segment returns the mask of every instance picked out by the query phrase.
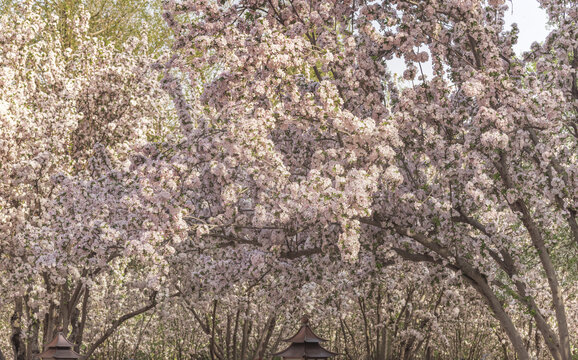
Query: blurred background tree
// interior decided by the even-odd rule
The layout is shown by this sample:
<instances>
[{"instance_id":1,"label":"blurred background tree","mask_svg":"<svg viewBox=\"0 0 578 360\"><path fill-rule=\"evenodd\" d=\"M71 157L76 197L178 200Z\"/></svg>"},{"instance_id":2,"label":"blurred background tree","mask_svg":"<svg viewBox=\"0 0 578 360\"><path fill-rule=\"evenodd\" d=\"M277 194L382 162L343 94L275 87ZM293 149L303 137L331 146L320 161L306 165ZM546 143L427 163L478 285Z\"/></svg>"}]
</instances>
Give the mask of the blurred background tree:
<instances>
[{"instance_id":1,"label":"blurred background tree","mask_svg":"<svg viewBox=\"0 0 578 360\"><path fill-rule=\"evenodd\" d=\"M47 17L57 15L58 28L64 48L73 48L77 45L73 31L75 18L84 10L90 14L89 29L89 35L102 39L105 43L112 44L119 47L126 42L128 38L133 37L141 39L146 36L148 40L149 47L148 51L150 55L170 45L172 36L161 16L161 0L30 0L41 8ZM4 14L22 2L18 0L0 0L0 15Z\"/></svg>"}]
</instances>

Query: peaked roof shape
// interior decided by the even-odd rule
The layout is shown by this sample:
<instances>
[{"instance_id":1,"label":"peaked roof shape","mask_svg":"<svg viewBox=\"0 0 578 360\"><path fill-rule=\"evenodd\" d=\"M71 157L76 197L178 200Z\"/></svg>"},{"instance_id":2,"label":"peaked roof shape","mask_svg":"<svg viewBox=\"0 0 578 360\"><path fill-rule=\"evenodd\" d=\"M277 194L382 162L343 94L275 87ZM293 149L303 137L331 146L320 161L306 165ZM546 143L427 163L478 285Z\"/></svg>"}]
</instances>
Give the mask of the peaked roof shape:
<instances>
[{"instance_id":1,"label":"peaked roof shape","mask_svg":"<svg viewBox=\"0 0 578 360\"><path fill-rule=\"evenodd\" d=\"M61 360L79 359L83 357L74 351L73 349L75 345L68 341L64 336L62 332L58 332L55 338L48 344L45 347L46 350L42 353L38 355L39 358L44 359L63 359Z\"/></svg>"},{"instance_id":2,"label":"peaked roof shape","mask_svg":"<svg viewBox=\"0 0 578 360\"><path fill-rule=\"evenodd\" d=\"M286 342L299 343L317 343L326 342L327 340L319 337L315 334L309 326L308 322L304 322L304 323L299 330L293 337L284 340L282 340Z\"/></svg>"},{"instance_id":3,"label":"peaked roof shape","mask_svg":"<svg viewBox=\"0 0 578 360\"><path fill-rule=\"evenodd\" d=\"M73 348L75 345L69 341L64 337L63 333L59 331L52 341L45 346L47 348Z\"/></svg>"},{"instance_id":4,"label":"peaked roof shape","mask_svg":"<svg viewBox=\"0 0 578 360\"><path fill-rule=\"evenodd\" d=\"M285 350L272 354L274 356L280 356L284 359L327 359L339 355L322 347L320 343L328 341L317 336L308 325L308 318L304 317L302 320L302 325L298 332L292 337L283 341L292 343Z\"/></svg>"}]
</instances>

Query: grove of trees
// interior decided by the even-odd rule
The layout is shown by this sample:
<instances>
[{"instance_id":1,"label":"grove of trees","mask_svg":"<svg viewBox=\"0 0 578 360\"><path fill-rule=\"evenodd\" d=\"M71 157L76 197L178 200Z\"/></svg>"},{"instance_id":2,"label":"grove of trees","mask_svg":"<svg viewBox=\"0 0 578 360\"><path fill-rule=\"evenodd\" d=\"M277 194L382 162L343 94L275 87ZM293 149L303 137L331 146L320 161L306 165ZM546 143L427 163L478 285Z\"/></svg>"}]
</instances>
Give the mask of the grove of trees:
<instances>
[{"instance_id":1,"label":"grove of trees","mask_svg":"<svg viewBox=\"0 0 578 360\"><path fill-rule=\"evenodd\" d=\"M183 359L240 360L269 359L295 330L302 315L309 315L317 331L330 341L327 346L347 360L440 359L577 359L578 351L578 2L574 0L538 0L549 16L550 35L520 56L513 51L520 30L503 19L511 4L503 0L114 0L0 0L0 359L30 360L61 330L88 359ZM395 56L406 61L402 79L394 75L388 65ZM433 74L423 73L425 63L431 63Z\"/></svg>"}]
</instances>

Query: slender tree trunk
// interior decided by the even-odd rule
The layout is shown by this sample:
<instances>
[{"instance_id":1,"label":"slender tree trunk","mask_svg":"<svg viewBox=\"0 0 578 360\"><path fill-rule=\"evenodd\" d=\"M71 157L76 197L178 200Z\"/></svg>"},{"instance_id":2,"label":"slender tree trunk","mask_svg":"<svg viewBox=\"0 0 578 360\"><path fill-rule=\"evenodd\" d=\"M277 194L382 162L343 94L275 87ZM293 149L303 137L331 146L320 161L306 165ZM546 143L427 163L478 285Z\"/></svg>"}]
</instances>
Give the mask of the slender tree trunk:
<instances>
[{"instance_id":1,"label":"slender tree trunk","mask_svg":"<svg viewBox=\"0 0 578 360\"><path fill-rule=\"evenodd\" d=\"M536 354L536 358L540 359L540 349L541 351L540 344L540 333L537 331L536 330L535 336L535 340Z\"/></svg>"},{"instance_id":2,"label":"slender tree trunk","mask_svg":"<svg viewBox=\"0 0 578 360\"><path fill-rule=\"evenodd\" d=\"M349 349L347 345L348 341L347 340L347 332L346 332L343 319L340 319L341 331L342 331L343 343L345 354L346 355L348 359L352 360L353 359L349 352Z\"/></svg>"},{"instance_id":3,"label":"slender tree trunk","mask_svg":"<svg viewBox=\"0 0 578 360\"><path fill-rule=\"evenodd\" d=\"M69 294L68 285L63 284L60 289L61 292L60 297L59 319L58 326L66 336L68 335L70 319L69 304Z\"/></svg>"},{"instance_id":4,"label":"slender tree trunk","mask_svg":"<svg viewBox=\"0 0 578 360\"><path fill-rule=\"evenodd\" d=\"M537 226L531 217L529 210L522 201L517 201L522 214L522 221L530 234L533 244L537 251L547 278L549 284L556 316L560 348L561 360L571 360L571 355L569 333L564 302L557 275L544 241L542 235Z\"/></svg>"},{"instance_id":5,"label":"slender tree trunk","mask_svg":"<svg viewBox=\"0 0 578 360\"><path fill-rule=\"evenodd\" d=\"M233 355L232 359L234 360L238 360L237 355L237 350L238 346L237 339L237 334L239 325L240 317L240 309L238 308L236 313L235 320L235 324L233 332Z\"/></svg>"},{"instance_id":6,"label":"slender tree trunk","mask_svg":"<svg viewBox=\"0 0 578 360\"><path fill-rule=\"evenodd\" d=\"M541 312L533 297L528 295L526 289L526 285L519 280L513 280L520 300L529 310L532 314L538 329L542 335L547 346L553 358L557 360L562 358L560 351L560 344L558 336ZM508 276L512 279L519 275L516 265L511 254L504 249L502 249L497 253L490 251L490 255ZM467 216L462 210L458 208L461 217L460 221L467 223L488 236L493 236L486 229L486 227L471 217ZM512 208L514 211L515 203ZM505 287L503 284L501 287Z\"/></svg>"},{"instance_id":7,"label":"slender tree trunk","mask_svg":"<svg viewBox=\"0 0 578 360\"><path fill-rule=\"evenodd\" d=\"M232 317L230 312L227 313L226 331L225 342L227 359L231 359L231 327Z\"/></svg>"},{"instance_id":8,"label":"slender tree trunk","mask_svg":"<svg viewBox=\"0 0 578 360\"><path fill-rule=\"evenodd\" d=\"M210 345L210 352L211 360L215 360L215 336L216 318L217 304L217 300L214 300L213 303L212 319L211 324Z\"/></svg>"},{"instance_id":9,"label":"slender tree trunk","mask_svg":"<svg viewBox=\"0 0 578 360\"><path fill-rule=\"evenodd\" d=\"M39 334L39 327L40 325L38 320L33 316L29 316L31 323L28 328L27 345L26 349L26 353L27 359L32 359L36 355L40 353L39 348L38 340Z\"/></svg>"},{"instance_id":10,"label":"slender tree trunk","mask_svg":"<svg viewBox=\"0 0 578 360\"><path fill-rule=\"evenodd\" d=\"M80 350L80 348L83 342L83 336L86 323L87 319L88 308L90 296L89 288L85 288L82 306L82 313L80 323L77 329L76 337L74 337L75 345L75 349L78 353Z\"/></svg>"},{"instance_id":11,"label":"slender tree trunk","mask_svg":"<svg viewBox=\"0 0 578 360\"><path fill-rule=\"evenodd\" d=\"M465 259L455 255L455 262L452 266L462 271L463 276L485 299L490 308L500 323L501 327L508 336L518 356L519 360L529 360L529 355L521 336L511 319L504 309L500 301L487 282L485 276L481 273ZM425 235L397 227L396 231L402 235L412 238L432 251L447 259L454 257L446 249L432 241ZM427 255L417 255L423 261L427 261L436 263L436 260ZM411 260L415 260L415 254L403 254L403 251L399 253L406 256Z\"/></svg>"},{"instance_id":12,"label":"slender tree trunk","mask_svg":"<svg viewBox=\"0 0 578 360\"><path fill-rule=\"evenodd\" d=\"M433 360L433 357L431 353L431 348L429 346L429 342L426 346L425 355L425 360Z\"/></svg>"},{"instance_id":13,"label":"slender tree trunk","mask_svg":"<svg viewBox=\"0 0 578 360\"><path fill-rule=\"evenodd\" d=\"M26 360L26 345L22 331L21 327L23 314L23 301L22 297L17 297L15 301L14 311L11 317L12 334L10 338L14 356L14 360Z\"/></svg>"},{"instance_id":14,"label":"slender tree trunk","mask_svg":"<svg viewBox=\"0 0 578 360\"><path fill-rule=\"evenodd\" d=\"M521 213L521 220L528 233L537 252L543 269L546 274L552 298L552 302L555 310L559 342L559 352L561 360L571 360L570 341L564 302L558 280L558 277L541 232L524 200L519 199L510 205L511 210L516 213ZM507 154L502 153L500 157L500 161L493 164L498 171L505 187L509 189L514 189L516 184L510 174L510 170L508 167L508 161ZM545 333L544 336L549 336Z\"/></svg>"},{"instance_id":15,"label":"slender tree trunk","mask_svg":"<svg viewBox=\"0 0 578 360\"><path fill-rule=\"evenodd\" d=\"M468 268L464 272L473 282L474 288L483 295L499 322L502 328L508 336L520 360L529 360L529 355L521 337L510 317L503 308L499 300L486 282L485 278L472 269Z\"/></svg>"},{"instance_id":16,"label":"slender tree trunk","mask_svg":"<svg viewBox=\"0 0 578 360\"><path fill-rule=\"evenodd\" d=\"M269 342L275 327L276 321L276 315L272 314L268 318L266 322L262 331L259 336L259 341L254 354L253 358L261 359L264 357L265 351Z\"/></svg>"},{"instance_id":17,"label":"slender tree trunk","mask_svg":"<svg viewBox=\"0 0 578 360\"><path fill-rule=\"evenodd\" d=\"M367 354L367 358L370 359L372 355L372 350L370 344L370 330L368 324L367 316L366 311L364 300L360 297L358 297L358 304L359 304L362 315L364 327L364 332L365 342Z\"/></svg>"},{"instance_id":18,"label":"slender tree trunk","mask_svg":"<svg viewBox=\"0 0 578 360\"><path fill-rule=\"evenodd\" d=\"M384 341L385 337L383 335L386 331L385 327L381 327L382 318L381 317L382 293L382 288L381 283L378 288L376 314L377 312L377 324L378 326L376 330L376 360L385 360L385 354Z\"/></svg>"},{"instance_id":19,"label":"slender tree trunk","mask_svg":"<svg viewBox=\"0 0 578 360\"><path fill-rule=\"evenodd\" d=\"M43 329L44 329L42 343L45 344L47 343L54 337L57 326L56 324L55 305L51 302L49 306L48 312L46 313L45 318Z\"/></svg>"},{"instance_id":20,"label":"slender tree trunk","mask_svg":"<svg viewBox=\"0 0 578 360\"><path fill-rule=\"evenodd\" d=\"M248 318L249 311L249 307L250 305L248 303L247 307L243 321L242 336L241 349L240 360L245 360L248 348L249 334L250 336L251 328L251 322Z\"/></svg>"}]
</instances>

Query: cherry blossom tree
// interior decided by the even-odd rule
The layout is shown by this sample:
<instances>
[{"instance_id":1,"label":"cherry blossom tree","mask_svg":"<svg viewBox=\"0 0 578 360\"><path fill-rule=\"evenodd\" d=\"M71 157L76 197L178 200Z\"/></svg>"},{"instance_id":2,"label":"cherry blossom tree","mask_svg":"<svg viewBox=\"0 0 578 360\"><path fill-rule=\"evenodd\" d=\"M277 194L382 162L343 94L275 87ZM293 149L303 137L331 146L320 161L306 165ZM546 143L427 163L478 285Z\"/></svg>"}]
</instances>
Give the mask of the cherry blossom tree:
<instances>
[{"instance_id":1,"label":"cherry blossom tree","mask_svg":"<svg viewBox=\"0 0 578 360\"><path fill-rule=\"evenodd\" d=\"M569 330L578 327L578 307L575 266L578 241L578 160L577 3L540 0L553 29L545 41L519 57L512 51L519 29L504 27L504 0L397 0L377 2L346 0L176 0L164 2L163 16L171 32L171 54L150 59L147 38L108 43L92 36L107 23L64 1L65 19L25 1L0 17L0 253L0 312L9 314L10 342L16 359L29 359L60 327L87 357L154 356L252 360L272 353L304 312L313 316L335 346L351 359L448 358L480 356L480 337L488 338L502 357L570 359L576 342ZM387 62L397 55L408 66L400 83L391 75ZM434 74L426 77L421 68L430 61ZM185 330L191 337L174 340Z\"/></svg>"},{"instance_id":2,"label":"cherry blossom tree","mask_svg":"<svg viewBox=\"0 0 578 360\"><path fill-rule=\"evenodd\" d=\"M128 40L121 51L87 35L89 15L82 11L68 23L77 43L74 48L66 47L55 27L57 17L47 18L33 4L24 3L0 17L0 121L0 225L1 305L13 307L10 319L12 333L10 339L15 359L28 359L61 328L78 346L88 343L83 349L88 356L125 321L152 308L163 299L164 257L172 248L161 244L166 234L161 224L167 208L157 204L156 194L146 194L146 185L130 169L131 157L139 146L144 146L157 135L154 128L170 118L162 109L164 99L146 53L146 40Z\"/></svg>"},{"instance_id":3,"label":"cherry blossom tree","mask_svg":"<svg viewBox=\"0 0 578 360\"><path fill-rule=\"evenodd\" d=\"M576 3L541 0L554 29L545 41L520 58L511 50L519 30L504 28L505 1L390 1L386 2L249 0L232 2L194 1L168 1L164 17L175 34L174 55L164 66L163 88L171 95L180 120L180 138L173 143L171 156L160 160L158 167L172 170L176 185L163 187L183 202L183 217L192 234L185 246L235 251L242 256L250 256L255 251L292 259L304 256L319 260L319 254L341 254L343 261L360 262L363 247L369 247L373 264L386 264L398 257L456 273L483 298L520 360L532 357L515 318L527 312L552 358L564 360L572 358L570 332L575 304L571 270L563 259L578 246L577 205L577 68ZM396 56L403 58L409 66L403 77L415 84L401 89L391 79L386 62ZM313 261L306 273L331 272L338 262ZM419 69L427 60L433 63L434 75L428 79Z\"/></svg>"}]
</instances>

